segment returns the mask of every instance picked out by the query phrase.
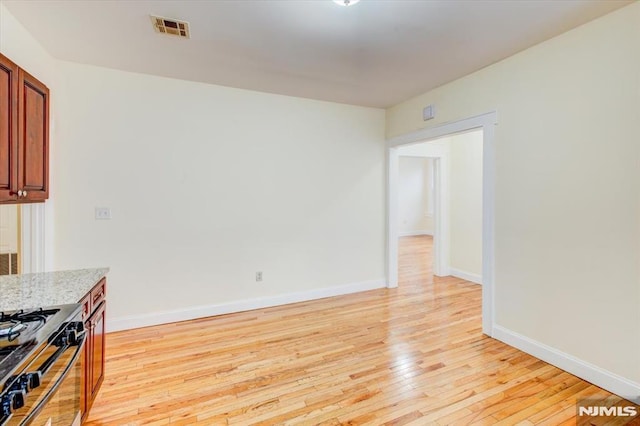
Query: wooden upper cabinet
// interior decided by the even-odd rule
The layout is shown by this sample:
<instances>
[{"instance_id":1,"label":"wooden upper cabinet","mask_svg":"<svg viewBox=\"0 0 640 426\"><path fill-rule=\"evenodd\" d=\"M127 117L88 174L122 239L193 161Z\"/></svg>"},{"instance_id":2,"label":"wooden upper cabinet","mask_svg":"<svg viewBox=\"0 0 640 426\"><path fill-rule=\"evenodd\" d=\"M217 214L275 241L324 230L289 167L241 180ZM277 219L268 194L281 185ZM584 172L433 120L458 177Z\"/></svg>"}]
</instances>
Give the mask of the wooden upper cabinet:
<instances>
[{"instance_id":1,"label":"wooden upper cabinet","mask_svg":"<svg viewBox=\"0 0 640 426\"><path fill-rule=\"evenodd\" d=\"M49 188L48 181L49 123L49 91L47 87L20 68L19 77L19 99L18 120L19 124L18 129L19 146L18 155L18 188L23 191L23 199L30 201L43 201L47 199Z\"/></svg>"},{"instance_id":2,"label":"wooden upper cabinet","mask_svg":"<svg viewBox=\"0 0 640 426\"><path fill-rule=\"evenodd\" d=\"M49 91L47 87L7 58L0 54L0 203L42 202L48 198L49 184L49 110L50 106Z\"/></svg>"}]
</instances>

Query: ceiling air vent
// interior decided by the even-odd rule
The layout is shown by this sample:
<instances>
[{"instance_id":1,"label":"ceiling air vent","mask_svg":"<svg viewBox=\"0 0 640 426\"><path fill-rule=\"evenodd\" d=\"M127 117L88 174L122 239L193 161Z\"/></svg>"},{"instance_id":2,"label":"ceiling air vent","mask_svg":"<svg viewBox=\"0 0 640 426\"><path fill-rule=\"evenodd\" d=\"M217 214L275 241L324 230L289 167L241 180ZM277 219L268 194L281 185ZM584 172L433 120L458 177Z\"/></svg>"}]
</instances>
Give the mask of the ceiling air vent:
<instances>
[{"instance_id":1,"label":"ceiling air vent","mask_svg":"<svg viewBox=\"0 0 640 426\"><path fill-rule=\"evenodd\" d=\"M170 35L173 35L185 38L190 38L189 26L188 22L156 16L151 15L151 20L154 27L157 32Z\"/></svg>"}]
</instances>

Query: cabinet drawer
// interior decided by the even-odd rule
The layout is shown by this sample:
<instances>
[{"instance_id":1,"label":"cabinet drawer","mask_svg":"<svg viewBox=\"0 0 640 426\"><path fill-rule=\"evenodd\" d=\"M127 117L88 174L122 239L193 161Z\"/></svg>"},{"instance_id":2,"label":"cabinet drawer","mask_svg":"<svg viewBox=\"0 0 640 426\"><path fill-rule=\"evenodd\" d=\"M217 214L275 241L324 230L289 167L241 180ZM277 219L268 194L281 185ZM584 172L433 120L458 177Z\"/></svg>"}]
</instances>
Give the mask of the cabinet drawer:
<instances>
[{"instance_id":1,"label":"cabinet drawer","mask_svg":"<svg viewBox=\"0 0 640 426\"><path fill-rule=\"evenodd\" d=\"M91 309L95 310L105 298L106 292L106 279L104 278L91 290L90 294L91 304Z\"/></svg>"}]
</instances>

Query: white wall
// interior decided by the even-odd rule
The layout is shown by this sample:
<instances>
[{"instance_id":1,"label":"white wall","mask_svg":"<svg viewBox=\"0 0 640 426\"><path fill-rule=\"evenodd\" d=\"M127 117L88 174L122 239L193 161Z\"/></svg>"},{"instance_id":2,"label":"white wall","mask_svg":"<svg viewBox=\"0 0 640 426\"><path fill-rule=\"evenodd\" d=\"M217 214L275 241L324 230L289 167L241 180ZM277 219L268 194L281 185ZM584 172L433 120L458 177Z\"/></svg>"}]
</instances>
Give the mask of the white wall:
<instances>
[{"instance_id":1,"label":"white wall","mask_svg":"<svg viewBox=\"0 0 640 426\"><path fill-rule=\"evenodd\" d=\"M38 79L44 83L51 89L55 84L55 61L22 25L15 18L0 1L0 52Z\"/></svg>"},{"instance_id":2,"label":"white wall","mask_svg":"<svg viewBox=\"0 0 640 426\"><path fill-rule=\"evenodd\" d=\"M110 265L108 320L116 327L144 323L178 318L157 314L183 310L184 318L195 308L235 303L364 282L379 287L384 285L384 111L261 93L113 70L59 61L60 82L59 128L54 187L56 191L55 230L56 269L81 268L90 265ZM112 220L94 220L94 207L111 207ZM264 282L256 283L255 272L263 271ZM198 312L219 312L202 308ZM133 323L117 322L129 318Z\"/></svg>"},{"instance_id":3,"label":"white wall","mask_svg":"<svg viewBox=\"0 0 640 426\"><path fill-rule=\"evenodd\" d=\"M0 2L0 51L45 83L51 89L51 199L34 207L45 210L47 269L60 269L110 266L108 324L117 324L117 319L145 316L144 324L215 312L193 308L225 305L224 310L382 286L384 282L384 111L380 110L293 98L110 70L53 60ZM94 207L111 207L112 221L94 221ZM255 283L255 271L264 273L264 282ZM177 316L158 316L159 312L178 312ZM134 324L121 320L119 327Z\"/></svg>"},{"instance_id":4,"label":"white wall","mask_svg":"<svg viewBox=\"0 0 640 426\"><path fill-rule=\"evenodd\" d=\"M418 235L433 235L433 211L429 211L429 207L433 205L432 159L421 157L401 156L399 160L398 187L398 197L399 231L401 236Z\"/></svg>"},{"instance_id":5,"label":"white wall","mask_svg":"<svg viewBox=\"0 0 640 426\"><path fill-rule=\"evenodd\" d=\"M495 332L502 338L563 365L601 385L637 397L640 393L640 188L640 3L635 3L468 76L395 106L387 111L387 132L390 137L496 110L498 117L495 140L496 157L495 218ZM434 121L426 124L421 119L422 107L435 103L438 113Z\"/></svg>"},{"instance_id":6,"label":"white wall","mask_svg":"<svg viewBox=\"0 0 640 426\"><path fill-rule=\"evenodd\" d=\"M449 138L449 199L450 255L449 263L452 275L472 280L479 283L482 276L482 165L483 143L481 130L455 135Z\"/></svg>"}]
</instances>

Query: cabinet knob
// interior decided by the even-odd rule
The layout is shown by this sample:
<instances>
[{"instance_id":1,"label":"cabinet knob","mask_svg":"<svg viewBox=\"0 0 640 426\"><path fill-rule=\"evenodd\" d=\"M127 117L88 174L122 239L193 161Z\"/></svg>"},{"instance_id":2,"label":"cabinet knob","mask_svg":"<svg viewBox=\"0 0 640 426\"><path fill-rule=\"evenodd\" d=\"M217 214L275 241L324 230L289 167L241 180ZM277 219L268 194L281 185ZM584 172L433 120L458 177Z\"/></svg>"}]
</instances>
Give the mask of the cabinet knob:
<instances>
[{"instance_id":1,"label":"cabinet knob","mask_svg":"<svg viewBox=\"0 0 640 426\"><path fill-rule=\"evenodd\" d=\"M25 190L21 192L23 192L23 197L27 197L27 191Z\"/></svg>"},{"instance_id":2,"label":"cabinet knob","mask_svg":"<svg viewBox=\"0 0 640 426\"><path fill-rule=\"evenodd\" d=\"M18 190L17 195L18 197L22 197L23 196L23 192L22 190Z\"/></svg>"}]
</instances>

